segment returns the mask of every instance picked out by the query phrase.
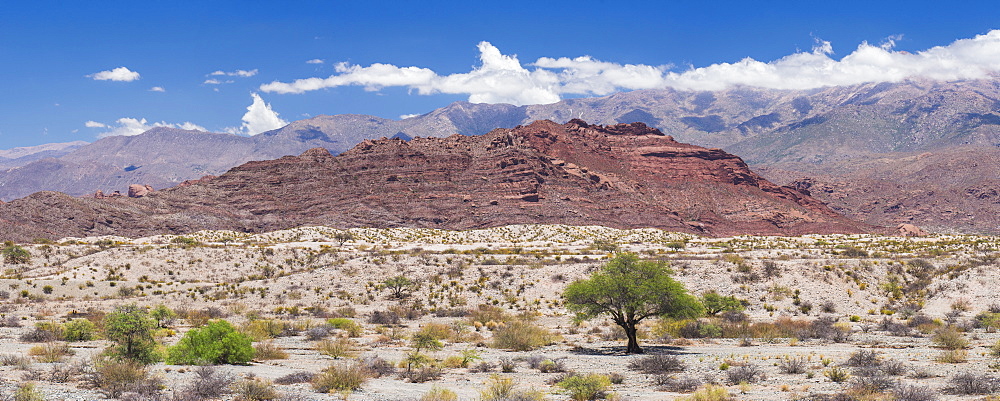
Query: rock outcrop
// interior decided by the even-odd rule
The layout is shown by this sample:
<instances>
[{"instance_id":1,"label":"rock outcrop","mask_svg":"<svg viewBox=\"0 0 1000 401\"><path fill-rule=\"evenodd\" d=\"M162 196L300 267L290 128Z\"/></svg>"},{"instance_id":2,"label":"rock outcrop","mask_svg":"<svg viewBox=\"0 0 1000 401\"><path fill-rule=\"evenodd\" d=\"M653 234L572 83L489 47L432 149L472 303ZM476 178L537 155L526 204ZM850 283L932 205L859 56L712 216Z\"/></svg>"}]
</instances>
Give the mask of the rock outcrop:
<instances>
[{"instance_id":1,"label":"rock outcrop","mask_svg":"<svg viewBox=\"0 0 1000 401\"><path fill-rule=\"evenodd\" d=\"M128 197L133 198L140 198L148 195L154 191L153 187L149 185L131 184L128 188Z\"/></svg>"},{"instance_id":2,"label":"rock outcrop","mask_svg":"<svg viewBox=\"0 0 1000 401\"><path fill-rule=\"evenodd\" d=\"M432 138L367 140L337 157L320 148L274 160L249 162L215 178L148 194L144 197L107 200L83 199L79 202L111 202L117 205L86 206L93 210L108 209L120 214L96 217L99 222L83 221L75 230L52 232L49 236L105 234L138 235L206 229L265 231L304 225L395 227L401 226L465 229L517 224L552 223L630 228L647 227L716 236L742 234L791 235L809 233L867 233L879 229L842 217L803 192L776 185L753 173L739 157L720 150L683 144L642 123L596 126L575 119L564 125L545 120L512 129L497 129L485 135ZM0 207L0 218L17 223L46 225L44 221L27 222L17 206L31 202L34 195ZM63 201L47 200L33 205L56 205Z\"/></svg>"}]
</instances>

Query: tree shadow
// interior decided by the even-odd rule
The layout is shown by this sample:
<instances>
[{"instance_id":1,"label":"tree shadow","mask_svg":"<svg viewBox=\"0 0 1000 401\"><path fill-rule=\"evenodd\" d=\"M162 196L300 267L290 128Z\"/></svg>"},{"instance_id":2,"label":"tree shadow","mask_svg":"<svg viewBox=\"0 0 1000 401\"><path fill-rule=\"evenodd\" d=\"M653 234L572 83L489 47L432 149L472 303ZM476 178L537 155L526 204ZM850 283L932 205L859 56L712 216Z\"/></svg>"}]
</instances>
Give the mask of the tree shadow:
<instances>
[{"instance_id":1,"label":"tree shadow","mask_svg":"<svg viewBox=\"0 0 1000 401\"><path fill-rule=\"evenodd\" d=\"M592 348L581 346L577 346L569 352L579 355L617 356L622 356L633 355L626 352L627 346L597 347ZM644 352L636 355L655 355L659 354L674 355L695 355L701 353L691 351L684 347L663 345L645 345L641 347Z\"/></svg>"}]
</instances>

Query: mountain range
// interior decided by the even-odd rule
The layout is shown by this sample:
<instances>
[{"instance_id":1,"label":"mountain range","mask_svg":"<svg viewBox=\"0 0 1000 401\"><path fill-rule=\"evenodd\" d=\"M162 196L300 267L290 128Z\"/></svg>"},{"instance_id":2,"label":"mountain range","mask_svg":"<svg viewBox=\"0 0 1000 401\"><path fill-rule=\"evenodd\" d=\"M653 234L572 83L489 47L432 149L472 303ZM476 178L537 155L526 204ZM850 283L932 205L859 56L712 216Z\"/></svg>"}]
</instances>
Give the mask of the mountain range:
<instances>
[{"instance_id":1,"label":"mountain range","mask_svg":"<svg viewBox=\"0 0 1000 401\"><path fill-rule=\"evenodd\" d=\"M0 239L21 241L39 238L104 235L140 236L211 229L260 232L310 225L345 227L419 227L449 229L468 229L520 224L600 225L619 228L649 227L714 236L745 234L792 235L811 233L861 233L885 231L844 217L797 189L778 186L753 173L740 158L724 151L680 143L643 123L596 126L576 119L562 125L546 120L510 129L496 129L485 135L432 138L366 140L336 157L324 148L313 148L300 155L245 163L222 174L142 196L113 198L73 197L55 192L41 192L0 205Z\"/></svg>"},{"instance_id":2,"label":"mountain range","mask_svg":"<svg viewBox=\"0 0 1000 401\"><path fill-rule=\"evenodd\" d=\"M164 188L206 175L218 175L249 160L267 160L320 146L337 155L366 139L385 138L446 137L454 134L479 135L498 127L509 128L545 119L562 123L578 117L596 125L641 122L659 129L684 143L721 148L745 158L751 167L776 183L797 185L845 215L876 225L917 224L937 231L1000 233L1000 217L983 211L996 210L1000 151L1000 87L995 80L944 82L915 79L897 83L876 83L805 90L778 90L743 87L720 91L641 90L597 98L568 99L554 104L521 106L459 102L410 119L393 120L361 115L317 116L253 137L158 128L134 137L108 137L58 157L38 160L0 172L0 199L9 201L43 189L78 195L124 188L135 183Z\"/></svg>"}]
</instances>

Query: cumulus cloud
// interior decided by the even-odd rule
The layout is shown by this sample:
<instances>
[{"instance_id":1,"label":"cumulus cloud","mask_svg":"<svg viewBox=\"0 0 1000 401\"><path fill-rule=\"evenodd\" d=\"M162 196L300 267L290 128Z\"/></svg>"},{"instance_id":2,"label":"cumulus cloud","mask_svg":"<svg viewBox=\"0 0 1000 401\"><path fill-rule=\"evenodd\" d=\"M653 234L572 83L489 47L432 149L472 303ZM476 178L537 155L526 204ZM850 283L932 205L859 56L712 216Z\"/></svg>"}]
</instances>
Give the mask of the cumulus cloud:
<instances>
[{"instance_id":1,"label":"cumulus cloud","mask_svg":"<svg viewBox=\"0 0 1000 401\"><path fill-rule=\"evenodd\" d=\"M320 59L313 59L306 61L306 63L311 64L323 64L324 62L324 60Z\"/></svg>"},{"instance_id":2,"label":"cumulus cloud","mask_svg":"<svg viewBox=\"0 0 1000 401\"><path fill-rule=\"evenodd\" d=\"M137 80L141 77L138 72L132 71L123 66L120 67L88 75L86 76L96 80L106 80L127 82Z\"/></svg>"},{"instance_id":3,"label":"cumulus cloud","mask_svg":"<svg viewBox=\"0 0 1000 401\"><path fill-rule=\"evenodd\" d=\"M217 79L208 79L203 82L203 84L216 85L218 85L232 83L235 81L231 80L221 81Z\"/></svg>"},{"instance_id":4,"label":"cumulus cloud","mask_svg":"<svg viewBox=\"0 0 1000 401\"><path fill-rule=\"evenodd\" d=\"M165 92L165 88L159 86L155 86L151 88L150 87L149 91L156 92Z\"/></svg>"},{"instance_id":5,"label":"cumulus cloud","mask_svg":"<svg viewBox=\"0 0 1000 401\"><path fill-rule=\"evenodd\" d=\"M273 111L270 105L263 100L257 93L251 93L252 104L247 107L247 111L242 118L243 123L240 128L234 127L227 127L224 131L235 134L256 135L268 131L280 128L288 124L288 122L280 118L277 112Z\"/></svg>"},{"instance_id":6,"label":"cumulus cloud","mask_svg":"<svg viewBox=\"0 0 1000 401\"><path fill-rule=\"evenodd\" d=\"M87 121L84 126L92 128L105 128L109 130L97 135L98 139L113 136L131 136L138 135L151 129L157 127L168 127L189 130L208 131L203 127L190 122L185 122L178 124L174 124L163 122L156 122L150 123L144 118L137 119L125 117L117 119L114 124L105 124L93 121Z\"/></svg>"},{"instance_id":7,"label":"cumulus cloud","mask_svg":"<svg viewBox=\"0 0 1000 401\"><path fill-rule=\"evenodd\" d=\"M251 77L257 75L259 69L255 69L251 70L236 70L231 72L227 72L219 70L213 72L208 75L215 76L228 76L247 77Z\"/></svg>"},{"instance_id":8,"label":"cumulus cloud","mask_svg":"<svg viewBox=\"0 0 1000 401\"><path fill-rule=\"evenodd\" d=\"M604 95L624 90L667 88L690 90L720 90L740 85L780 89L803 89L874 82L896 82L915 77L943 80L982 79L1000 71L1000 30L913 53L895 50L895 42L901 38L895 35L879 45L863 43L841 59L834 58L832 43L819 41L811 51L799 52L768 62L748 58L732 63L722 63L679 71L668 65L622 64L598 60L588 56L551 58L542 57L524 67L515 55L506 55L487 41L478 45L481 63L469 72L441 75L430 69L412 66L406 67L378 63L367 66L340 63L335 66L335 74L325 78L315 77L286 82L275 81L261 86L262 91L272 93L298 93L342 86L360 86L370 91L392 86L405 87L422 95L442 93L468 95L471 102L482 103L540 104L556 102L566 95Z\"/></svg>"}]
</instances>

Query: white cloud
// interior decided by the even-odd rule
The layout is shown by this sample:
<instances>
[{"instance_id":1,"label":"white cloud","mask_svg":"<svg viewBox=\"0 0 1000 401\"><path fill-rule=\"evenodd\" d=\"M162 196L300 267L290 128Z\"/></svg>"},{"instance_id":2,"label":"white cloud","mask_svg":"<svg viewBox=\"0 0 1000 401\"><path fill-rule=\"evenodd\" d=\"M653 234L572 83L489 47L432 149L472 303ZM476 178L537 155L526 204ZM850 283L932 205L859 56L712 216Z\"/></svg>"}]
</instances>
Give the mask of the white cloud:
<instances>
[{"instance_id":1,"label":"white cloud","mask_svg":"<svg viewBox=\"0 0 1000 401\"><path fill-rule=\"evenodd\" d=\"M132 71L123 66L120 67L88 75L86 76L96 80L106 80L127 82L137 80L141 77L138 72Z\"/></svg>"},{"instance_id":2,"label":"white cloud","mask_svg":"<svg viewBox=\"0 0 1000 401\"><path fill-rule=\"evenodd\" d=\"M113 136L131 136L138 135L151 129L157 127L164 127L177 128L187 130L208 131L204 127L188 122L178 124L174 124L163 122L148 123L145 118L138 119L125 117L117 119L115 124L104 124L93 121L89 121L84 124L88 127L97 128L108 128L109 130L97 135L98 139Z\"/></svg>"},{"instance_id":3,"label":"white cloud","mask_svg":"<svg viewBox=\"0 0 1000 401\"><path fill-rule=\"evenodd\" d=\"M225 132L236 134L255 135L268 131L280 128L288 124L288 122L280 118L277 112L274 112L269 104L264 101L256 92L251 94L253 100L252 104L247 107L247 111L242 118L243 123L240 128L230 127L224 129Z\"/></svg>"},{"instance_id":4,"label":"white cloud","mask_svg":"<svg viewBox=\"0 0 1000 401\"><path fill-rule=\"evenodd\" d=\"M165 92L165 88L159 86L155 86L151 88L150 87L149 91L156 92Z\"/></svg>"},{"instance_id":5,"label":"white cloud","mask_svg":"<svg viewBox=\"0 0 1000 401\"><path fill-rule=\"evenodd\" d=\"M217 79L208 79L203 82L203 84L218 85L232 83L235 81L229 80L225 81L221 81Z\"/></svg>"},{"instance_id":6,"label":"white cloud","mask_svg":"<svg viewBox=\"0 0 1000 401\"><path fill-rule=\"evenodd\" d=\"M324 60L320 59L313 59L306 61L306 63L311 64L323 64L324 62Z\"/></svg>"},{"instance_id":7,"label":"white cloud","mask_svg":"<svg viewBox=\"0 0 1000 401\"><path fill-rule=\"evenodd\" d=\"M227 72L219 70L213 72L207 75L214 76L229 76L246 77L250 77L254 76L258 74L258 69L251 70L236 70L231 72Z\"/></svg>"},{"instance_id":8,"label":"white cloud","mask_svg":"<svg viewBox=\"0 0 1000 401\"><path fill-rule=\"evenodd\" d=\"M566 95L604 95L623 90L666 88L697 90L719 90L739 85L784 89L804 89L871 82L898 82L915 76L939 80L981 79L1000 71L1000 29L985 34L913 53L894 50L895 43L901 36L891 36L881 45L861 44L854 51L838 60L833 57L833 46L821 40L810 52L798 52L767 63L748 58L732 63L722 63L675 72L670 65L621 64L597 60L587 56L572 58L540 58L524 67L515 55L505 55L487 41L479 43L481 65L466 73L440 75L431 69L377 63L365 67L343 63L336 65L336 74L323 78L315 77L286 82L275 81L261 86L262 91L274 93L298 93L342 86L361 86L370 91L393 86L406 87L422 95L442 93L468 95L471 102L486 103L538 104L556 102Z\"/></svg>"},{"instance_id":9,"label":"white cloud","mask_svg":"<svg viewBox=\"0 0 1000 401\"><path fill-rule=\"evenodd\" d=\"M399 116L399 119L406 119L416 117L422 115L420 114L404 114Z\"/></svg>"}]
</instances>

